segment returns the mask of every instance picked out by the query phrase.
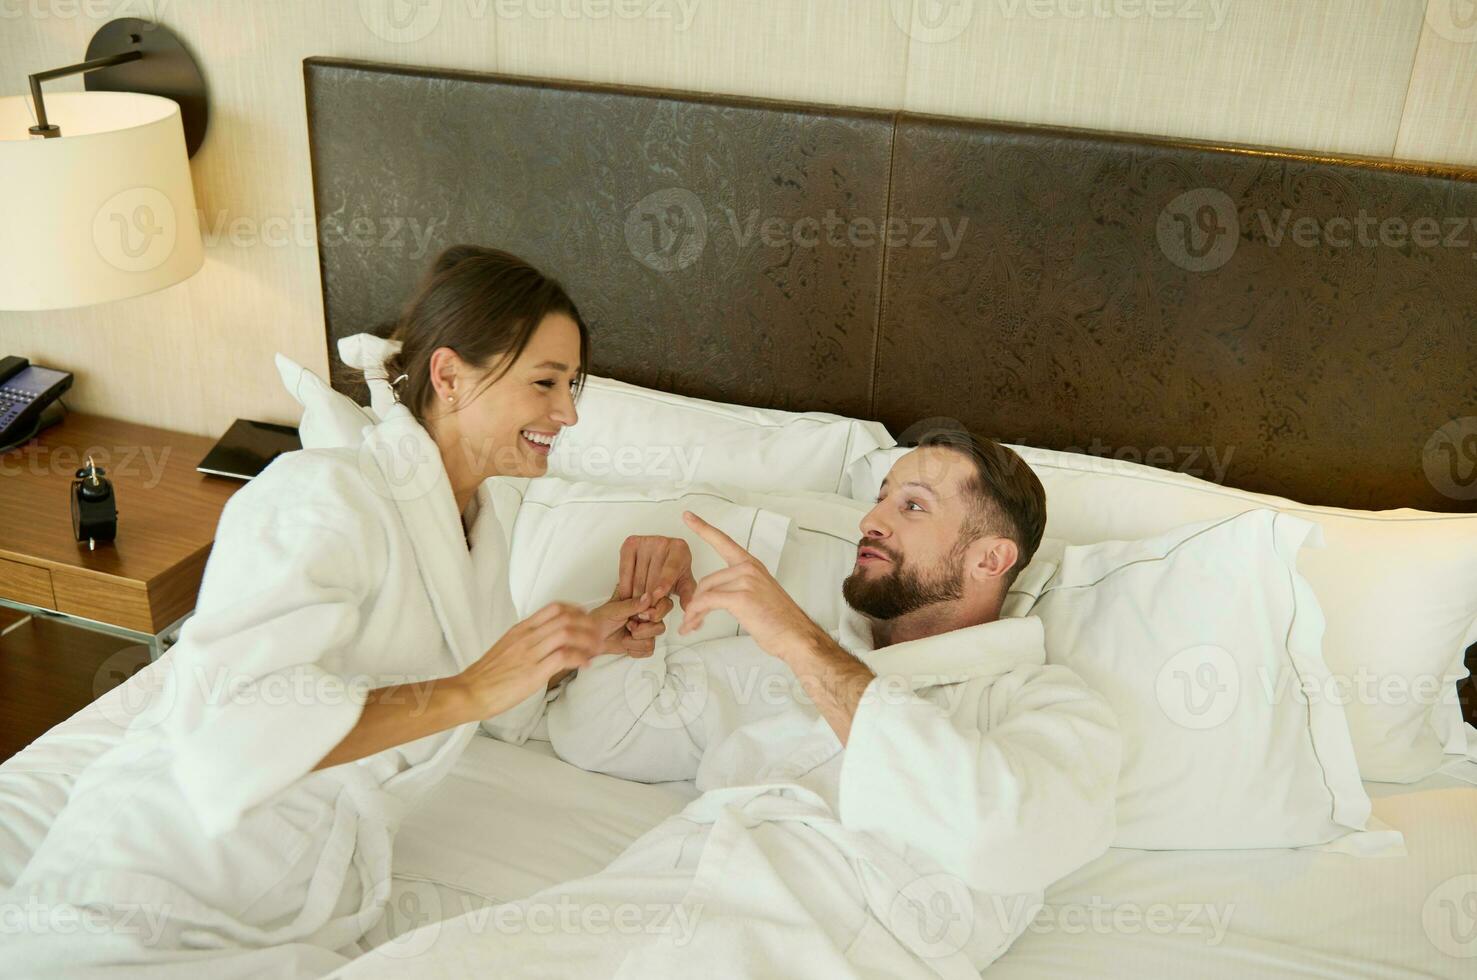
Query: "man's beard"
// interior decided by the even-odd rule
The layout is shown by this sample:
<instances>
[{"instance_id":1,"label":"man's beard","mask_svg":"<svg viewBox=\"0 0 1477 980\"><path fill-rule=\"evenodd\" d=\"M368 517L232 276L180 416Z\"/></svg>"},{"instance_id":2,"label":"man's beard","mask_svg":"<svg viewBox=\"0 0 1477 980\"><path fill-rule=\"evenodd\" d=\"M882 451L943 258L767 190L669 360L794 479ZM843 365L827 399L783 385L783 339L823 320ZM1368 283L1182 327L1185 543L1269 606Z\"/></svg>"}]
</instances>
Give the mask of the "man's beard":
<instances>
[{"instance_id":1,"label":"man's beard","mask_svg":"<svg viewBox=\"0 0 1477 980\"><path fill-rule=\"evenodd\" d=\"M936 603L957 600L963 593L965 549L956 547L934 568L925 574L901 561L892 552L886 552L893 564L886 574L873 577L861 568L855 571L843 582L843 596L848 605L858 612L875 620L891 620Z\"/></svg>"}]
</instances>

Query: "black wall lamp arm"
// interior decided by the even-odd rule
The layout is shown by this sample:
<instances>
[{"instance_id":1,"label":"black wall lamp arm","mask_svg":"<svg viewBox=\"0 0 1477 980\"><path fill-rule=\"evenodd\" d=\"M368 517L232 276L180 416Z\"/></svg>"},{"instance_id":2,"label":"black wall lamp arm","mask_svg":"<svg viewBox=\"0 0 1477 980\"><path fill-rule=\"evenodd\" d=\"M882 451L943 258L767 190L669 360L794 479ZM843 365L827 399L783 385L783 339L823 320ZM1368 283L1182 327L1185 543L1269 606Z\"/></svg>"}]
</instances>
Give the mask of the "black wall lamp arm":
<instances>
[{"instance_id":1,"label":"black wall lamp arm","mask_svg":"<svg viewBox=\"0 0 1477 980\"><path fill-rule=\"evenodd\" d=\"M81 62L28 76L37 123L28 130L34 137L51 138L63 136L60 128L49 120L43 101L41 83L60 77L82 73L87 92L122 92L153 95L169 99L178 104L187 153L192 157L204 139L209 118L205 82L195 61L181 41L163 25L136 18L120 18L103 25L94 35Z\"/></svg>"},{"instance_id":2,"label":"black wall lamp arm","mask_svg":"<svg viewBox=\"0 0 1477 980\"><path fill-rule=\"evenodd\" d=\"M41 84L46 81L114 66L142 59L142 51L134 50L29 75L29 84L36 115L37 123L29 128L31 135L46 138L54 138L62 135L59 127L49 122L44 105Z\"/></svg>"}]
</instances>

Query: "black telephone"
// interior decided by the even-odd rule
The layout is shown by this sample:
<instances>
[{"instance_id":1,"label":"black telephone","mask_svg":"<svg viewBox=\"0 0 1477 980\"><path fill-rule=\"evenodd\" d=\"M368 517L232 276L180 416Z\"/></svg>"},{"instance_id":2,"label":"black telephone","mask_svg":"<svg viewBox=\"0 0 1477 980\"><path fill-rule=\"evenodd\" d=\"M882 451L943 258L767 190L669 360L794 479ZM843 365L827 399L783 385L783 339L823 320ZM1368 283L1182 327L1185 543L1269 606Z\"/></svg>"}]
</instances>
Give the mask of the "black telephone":
<instances>
[{"instance_id":1,"label":"black telephone","mask_svg":"<svg viewBox=\"0 0 1477 980\"><path fill-rule=\"evenodd\" d=\"M42 414L49 405L67 391L73 383L73 374L32 365L24 358L9 356L0 358L0 451L11 448L28 440L40 430Z\"/></svg>"}]
</instances>

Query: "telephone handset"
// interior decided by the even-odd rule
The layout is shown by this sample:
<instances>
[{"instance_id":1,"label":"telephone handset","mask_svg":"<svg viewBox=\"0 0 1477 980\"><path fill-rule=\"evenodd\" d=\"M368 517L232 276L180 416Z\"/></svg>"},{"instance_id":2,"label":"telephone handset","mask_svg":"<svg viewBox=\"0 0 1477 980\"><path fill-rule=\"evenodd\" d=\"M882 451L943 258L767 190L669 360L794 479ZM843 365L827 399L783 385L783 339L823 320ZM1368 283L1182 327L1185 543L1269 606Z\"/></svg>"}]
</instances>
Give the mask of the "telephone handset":
<instances>
[{"instance_id":1,"label":"telephone handset","mask_svg":"<svg viewBox=\"0 0 1477 980\"><path fill-rule=\"evenodd\" d=\"M0 358L0 451L4 451L30 439L40 428L41 416L45 409L69 389L73 382L73 374L32 365L24 358L9 356Z\"/></svg>"}]
</instances>

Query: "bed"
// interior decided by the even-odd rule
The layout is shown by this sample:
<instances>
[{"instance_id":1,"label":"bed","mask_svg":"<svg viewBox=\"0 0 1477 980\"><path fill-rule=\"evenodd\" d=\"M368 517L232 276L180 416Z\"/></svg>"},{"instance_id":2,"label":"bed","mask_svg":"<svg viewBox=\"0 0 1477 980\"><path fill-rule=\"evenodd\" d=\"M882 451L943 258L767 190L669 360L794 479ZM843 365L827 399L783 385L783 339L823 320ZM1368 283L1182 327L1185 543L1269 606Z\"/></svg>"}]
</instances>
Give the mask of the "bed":
<instances>
[{"instance_id":1,"label":"bed","mask_svg":"<svg viewBox=\"0 0 1477 980\"><path fill-rule=\"evenodd\" d=\"M1465 916L1477 870L1477 765L1456 763L1416 784L1367 783L1378 817L1405 832L1407 858L1354 860L1344 855L1284 850L1193 852L1114 849L1051 888L1034 924L987 973L1010 978L1189 976L1204 978L1282 977L1469 978L1472 934ZM554 758L547 742L534 740L521 747L478 736L450 775L405 823L396 842L394 887L384 921L365 939L365 946L402 944L407 962L436 938L429 924L496 903L523 898L555 883L595 873L642 833L677 811L696 794L689 783L643 785L583 771ZM70 779L157 694L153 664L0 766L0 886L9 884L63 802Z\"/></svg>"},{"instance_id":2,"label":"bed","mask_svg":"<svg viewBox=\"0 0 1477 980\"><path fill-rule=\"evenodd\" d=\"M1477 297L1466 248L1341 245L1329 222L1368 213L1416 225L1477 210L1477 173L1456 168L1238 147L309 58L304 66L328 348L337 363L339 339L390 320L432 253L458 240L498 243L561 277L593 327L597 375L728 403L879 419L900 438L942 416L1017 444L1210 476L1220 486L1363 510L1410 507L1438 514L1473 513L1477 500L1433 446L1477 399ZM1290 850L1158 851L1115 848L1051 888L1033 925L989 971L990 976L1471 977L1477 943L1477 763L1453 758L1416 783L1365 782L1378 818L1405 833L1406 858L1387 860ZM599 870L630 842L695 796L690 784L639 785L569 767L537 738L521 748L481 737L398 836L391 908L365 945L427 942L427 924ZM152 666L0 766L0 886L14 878L80 769L151 696ZM1296 244L1285 218L1322 229ZM351 375L335 372L335 386L364 400Z\"/></svg>"}]
</instances>

